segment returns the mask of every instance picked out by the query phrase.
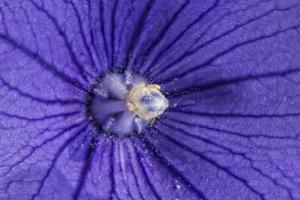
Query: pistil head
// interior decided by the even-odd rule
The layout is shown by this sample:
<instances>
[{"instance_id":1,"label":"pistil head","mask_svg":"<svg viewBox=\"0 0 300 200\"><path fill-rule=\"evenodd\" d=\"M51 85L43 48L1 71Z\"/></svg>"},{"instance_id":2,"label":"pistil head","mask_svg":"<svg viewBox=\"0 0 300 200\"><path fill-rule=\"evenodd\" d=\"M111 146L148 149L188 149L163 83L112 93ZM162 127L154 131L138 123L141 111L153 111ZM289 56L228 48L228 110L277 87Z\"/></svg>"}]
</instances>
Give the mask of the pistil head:
<instances>
[{"instance_id":1,"label":"pistil head","mask_svg":"<svg viewBox=\"0 0 300 200\"><path fill-rule=\"evenodd\" d=\"M168 101L160 91L160 86L155 84L150 84L146 85L145 83L137 83L131 90L129 94L127 99L127 103L128 109L136 114L136 115L145 120L152 120L162 114L168 106Z\"/></svg>"}]
</instances>

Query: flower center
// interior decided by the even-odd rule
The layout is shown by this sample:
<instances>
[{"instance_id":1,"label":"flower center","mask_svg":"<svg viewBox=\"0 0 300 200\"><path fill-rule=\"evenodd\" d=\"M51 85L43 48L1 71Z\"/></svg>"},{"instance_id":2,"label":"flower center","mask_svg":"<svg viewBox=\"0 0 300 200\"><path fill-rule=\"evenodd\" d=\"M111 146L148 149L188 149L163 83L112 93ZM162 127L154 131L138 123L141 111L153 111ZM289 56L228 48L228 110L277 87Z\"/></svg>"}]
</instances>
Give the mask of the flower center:
<instances>
[{"instance_id":1,"label":"flower center","mask_svg":"<svg viewBox=\"0 0 300 200\"><path fill-rule=\"evenodd\" d=\"M118 136L130 135L131 133L136 132L141 133L145 128L147 126L163 113L168 106L168 101L162 93L159 85L150 84L142 77L136 74L133 74L129 72L125 72L124 74L118 74L116 73L108 74L102 78L95 84L91 93L90 104L88 111L92 120L101 131L109 135Z\"/></svg>"}]
</instances>

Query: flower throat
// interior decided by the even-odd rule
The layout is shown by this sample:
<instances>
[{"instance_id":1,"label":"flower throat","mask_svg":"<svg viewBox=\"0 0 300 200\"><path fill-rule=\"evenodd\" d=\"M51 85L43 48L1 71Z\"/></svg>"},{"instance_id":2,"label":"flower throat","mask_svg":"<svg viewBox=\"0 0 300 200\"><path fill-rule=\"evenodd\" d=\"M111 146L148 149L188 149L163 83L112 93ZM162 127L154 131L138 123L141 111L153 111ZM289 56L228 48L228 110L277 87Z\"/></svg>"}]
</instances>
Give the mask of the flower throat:
<instances>
[{"instance_id":1,"label":"flower throat","mask_svg":"<svg viewBox=\"0 0 300 200\"><path fill-rule=\"evenodd\" d=\"M93 121L102 132L112 136L127 136L134 132L140 133L159 116L162 115L169 105L168 101L160 90L160 86L155 84L149 84L143 77L126 71L124 74L113 73L105 75L95 84L92 90L92 96L90 100L90 109L89 111Z\"/></svg>"}]
</instances>

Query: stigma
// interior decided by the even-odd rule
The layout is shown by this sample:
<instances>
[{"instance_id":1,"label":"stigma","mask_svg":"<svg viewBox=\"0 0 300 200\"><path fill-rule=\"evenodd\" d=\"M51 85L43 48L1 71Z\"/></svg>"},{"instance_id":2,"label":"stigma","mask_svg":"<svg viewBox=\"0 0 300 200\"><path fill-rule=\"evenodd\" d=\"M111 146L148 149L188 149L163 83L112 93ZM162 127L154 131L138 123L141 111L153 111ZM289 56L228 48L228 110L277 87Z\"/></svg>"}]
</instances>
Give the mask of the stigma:
<instances>
[{"instance_id":1,"label":"stigma","mask_svg":"<svg viewBox=\"0 0 300 200\"><path fill-rule=\"evenodd\" d=\"M150 84L146 85L145 83L139 83L133 87L130 92L127 98L127 103L128 109L142 119L150 121L154 120L155 118L159 116L167 109L168 105L168 101L165 97L160 91L160 86L155 84Z\"/></svg>"}]
</instances>

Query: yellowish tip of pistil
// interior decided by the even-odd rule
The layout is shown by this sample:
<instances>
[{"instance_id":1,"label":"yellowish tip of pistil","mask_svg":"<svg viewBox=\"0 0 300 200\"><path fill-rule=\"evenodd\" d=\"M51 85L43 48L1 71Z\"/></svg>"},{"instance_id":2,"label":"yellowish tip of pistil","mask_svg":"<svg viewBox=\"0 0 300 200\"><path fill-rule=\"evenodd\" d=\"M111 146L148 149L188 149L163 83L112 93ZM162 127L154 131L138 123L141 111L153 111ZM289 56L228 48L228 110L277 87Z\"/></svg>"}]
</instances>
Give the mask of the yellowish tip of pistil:
<instances>
[{"instance_id":1,"label":"yellowish tip of pistil","mask_svg":"<svg viewBox=\"0 0 300 200\"><path fill-rule=\"evenodd\" d=\"M164 112L167 107L169 106L168 101L165 97L161 92L160 89L161 89L159 85L155 84L150 84L146 85L145 83L139 83L133 87L130 92L127 98L127 104L129 111L134 112L136 115L145 120L151 121L153 120Z\"/></svg>"}]
</instances>

